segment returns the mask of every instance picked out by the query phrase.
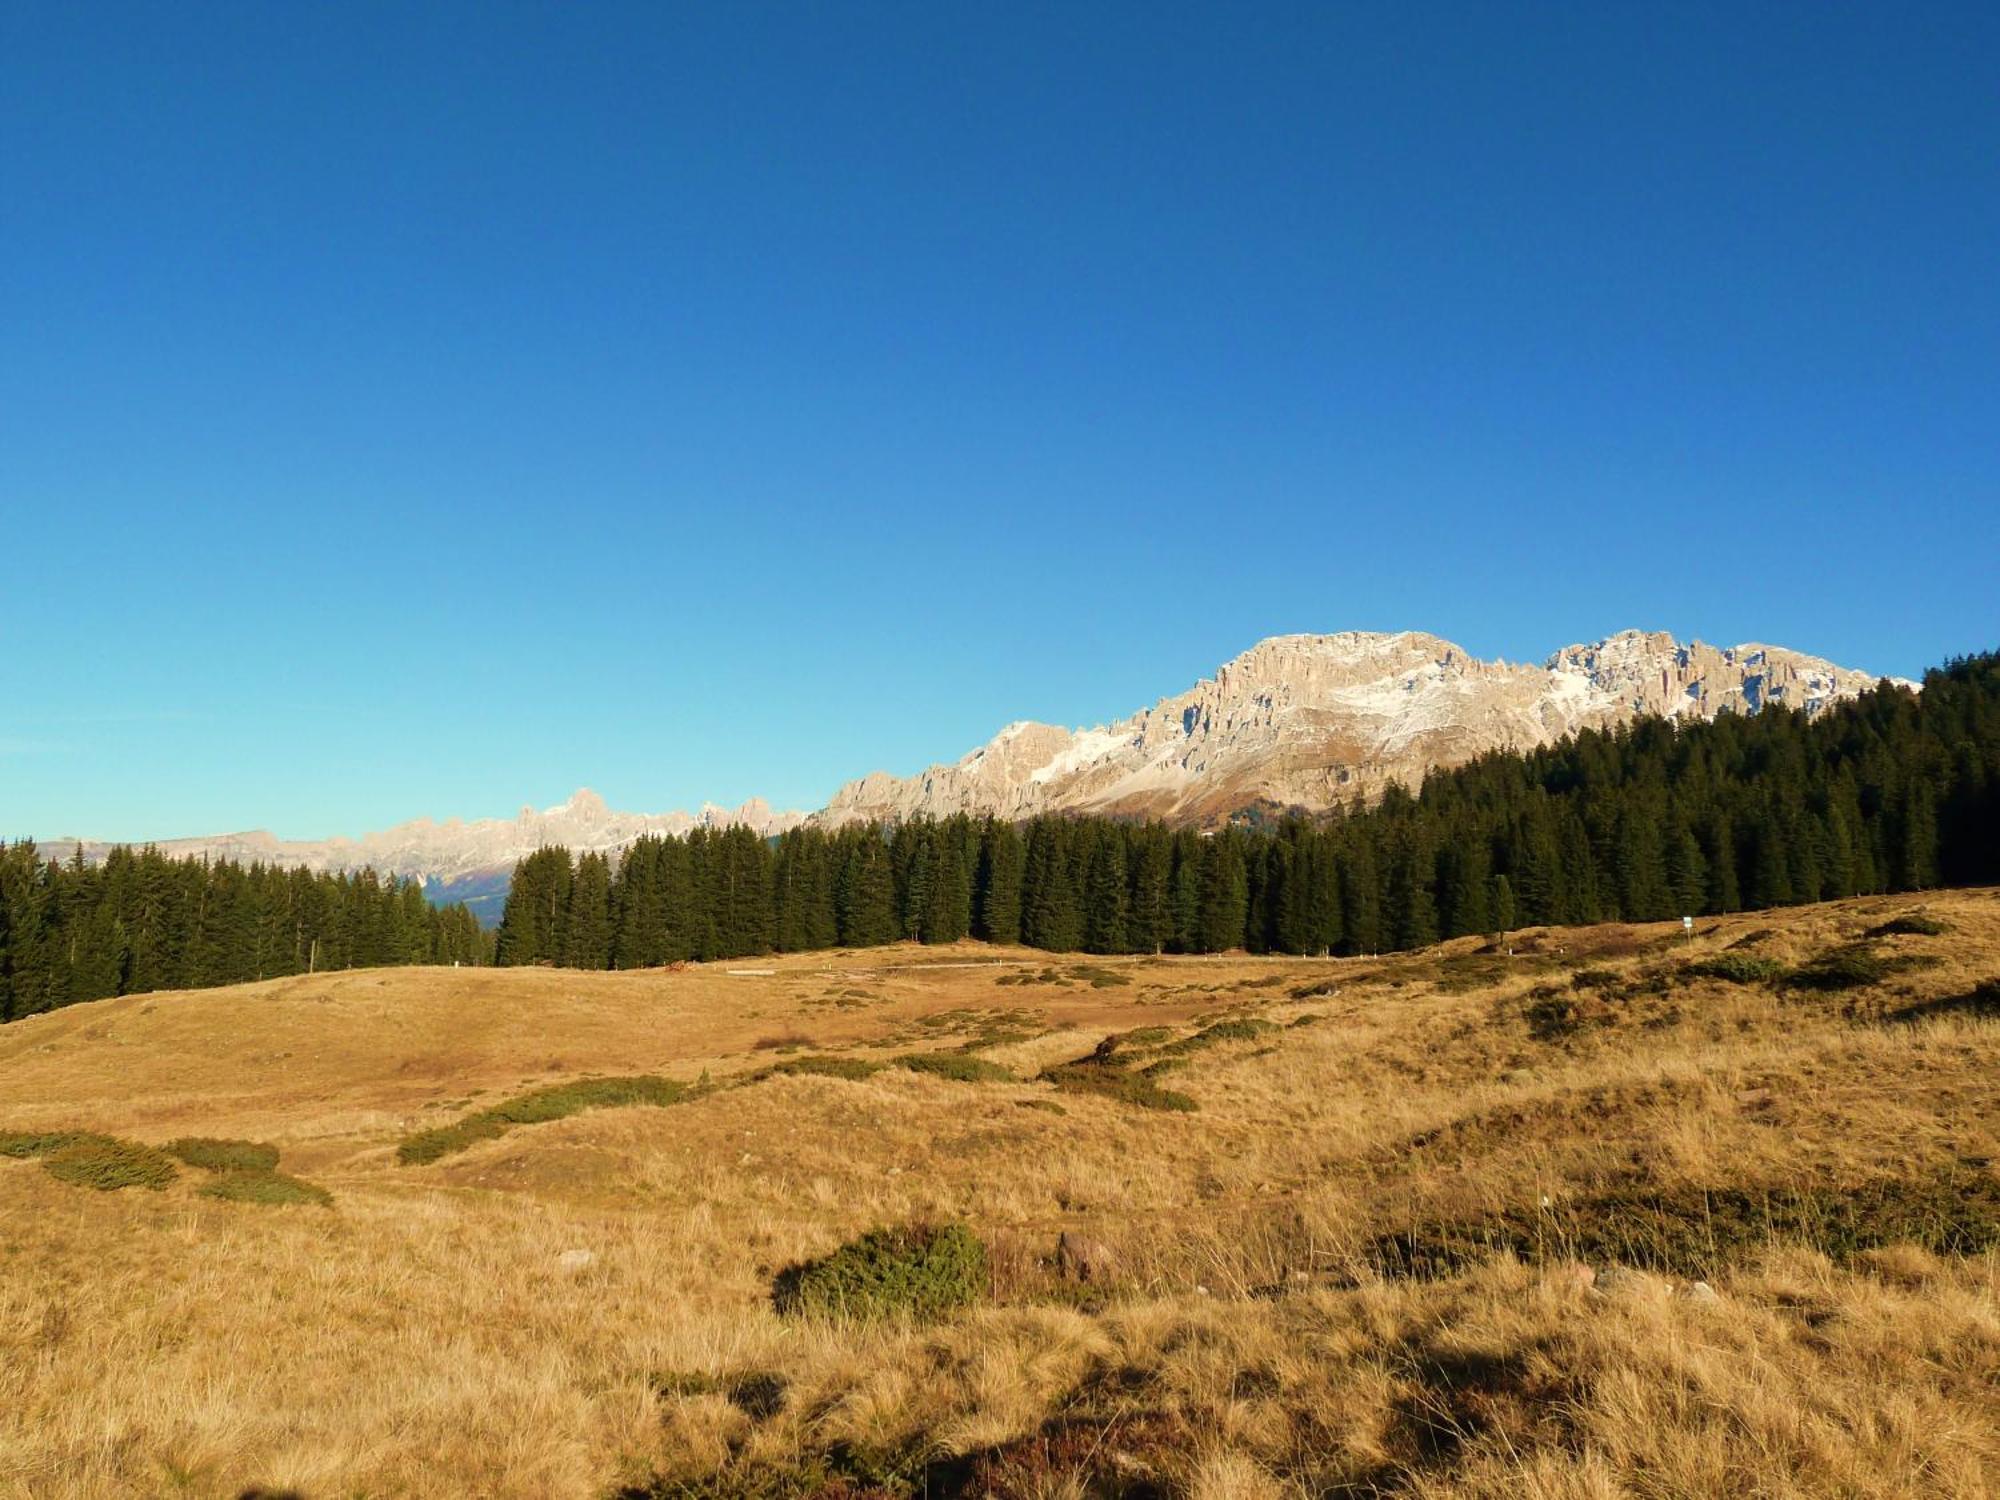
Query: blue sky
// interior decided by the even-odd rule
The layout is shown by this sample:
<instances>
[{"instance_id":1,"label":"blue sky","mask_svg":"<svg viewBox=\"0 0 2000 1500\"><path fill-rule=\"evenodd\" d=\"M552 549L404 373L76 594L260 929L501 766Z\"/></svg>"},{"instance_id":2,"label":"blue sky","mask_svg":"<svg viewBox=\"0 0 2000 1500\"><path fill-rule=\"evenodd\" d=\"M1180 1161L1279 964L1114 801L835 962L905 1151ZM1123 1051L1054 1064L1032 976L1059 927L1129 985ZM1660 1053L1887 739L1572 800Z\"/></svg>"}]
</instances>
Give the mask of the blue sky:
<instances>
[{"instance_id":1,"label":"blue sky","mask_svg":"<svg viewBox=\"0 0 2000 1500\"><path fill-rule=\"evenodd\" d=\"M293 836L359 831L418 814L494 816L592 784L615 805L650 810L751 796L813 807L847 776L952 758L1013 717L1096 723L1183 687L1267 633L1417 627L1517 660L1627 626L1782 643L1896 674L2000 640L2000 11L1984 5L726 6L61 6L25 0L0 18L0 835L150 837L264 825Z\"/></svg>"}]
</instances>

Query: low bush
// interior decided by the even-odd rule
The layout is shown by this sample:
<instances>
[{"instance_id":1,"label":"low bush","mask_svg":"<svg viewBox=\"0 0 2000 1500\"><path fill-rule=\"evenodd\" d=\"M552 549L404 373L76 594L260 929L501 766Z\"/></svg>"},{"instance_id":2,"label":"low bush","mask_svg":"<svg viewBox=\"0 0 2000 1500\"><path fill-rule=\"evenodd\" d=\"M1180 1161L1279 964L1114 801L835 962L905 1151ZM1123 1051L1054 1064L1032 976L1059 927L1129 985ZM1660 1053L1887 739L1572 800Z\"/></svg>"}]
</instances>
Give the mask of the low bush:
<instances>
[{"instance_id":1,"label":"low bush","mask_svg":"<svg viewBox=\"0 0 2000 1500\"><path fill-rule=\"evenodd\" d=\"M1895 966L1863 944L1854 944L1826 953L1791 971L1783 980L1787 988L1818 991L1837 991L1869 986L1880 982L1890 974Z\"/></svg>"},{"instance_id":2,"label":"low bush","mask_svg":"<svg viewBox=\"0 0 2000 1500\"><path fill-rule=\"evenodd\" d=\"M831 1077L851 1081L861 1081L880 1071L882 1064L865 1059L818 1054L787 1060L768 1069L769 1075L798 1075Z\"/></svg>"},{"instance_id":3,"label":"low bush","mask_svg":"<svg viewBox=\"0 0 2000 1500\"><path fill-rule=\"evenodd\" d=\"M910 1071L962 1082L980 1083L1013 1081L1015 1076L1010 1069L986 1059L960 1052L924 1052L903 1055L894 1059L894 1065Z\"/></svg>"},{"instance_id":4,"label":"low bush","mask_svg":"<svg viewBox=\"0 0 2000 1500\"><path fill-rule=\"evenodd\" d=\"M1684 972L1689 976L1712 978L1738 984L1771 983L1785 977L1787 966L1775 959L1742 952L1726 951L1720 954L1687 965Z\"/></svg>"},{"instance_id":5,"label":"low bush","mask_svg":"<svg viewBox=\"0 0 2000 1500\"><path fill-rule=\"evenodd\" d=\"M1252 1041L1278 1032L1283 1029L1275 1023L1258 1018L1234 1018L1213 1023L1196 1033L1170 1045L1162 1050L1174 1054L1185 1054L1206 1049L1223 1042Z\"/></svg>"},{"instance_id":6,"label":"low bush","mask_svg":"<svg viewBox=\"0 0 2000 1500\"><path fill-rule=\"evenodd\" d=\"M324 1188L284 1173L267 1169L223 1170L198 1190L202 1195L226 1201L276 1206L300 1204L325 1207L332 1205L332 1196Z\"/></svg>"},{"instance_id":7,"label":"low bush","mask_svg":"<svg viewBox=\"0 0 2000 1500\"><path fill-rule=\"evenodd\" d=\"M987 1252L981 1240L962 1225L913 1225L874 1229L823 1258L790 1267L779 1275L773 1287L773 1304L781 1314L864 1318L885 1317L934 1318L982 1299L988 1290Z\"/></svg>"},{"instance_id":8,"label":"low bush","mask_svg":"<svg viewBox=\"0 0 2000 1500\"><path fill-rule=\"evenodd\" d=\"M1138 1107L1175 1112L1192 1112L1198 1108L1197 1102L1188 1095L1159 1087L1150 1077L1129 1072L1109 1062L1088 1058L1044 1070L1040 1078L1062 1092L1095 1096Z\"/></svg>"},{"instance_id":9,"label":"low bush","mask_svg":"<svg viewBox=\"0 0 2000 1500\"><path fill-rule=\"evenodd\" d=\"M161 1191L179 1175L173 1160L161 1151L133 1142L97 1136L77 1141L46 1154L42 1159L44 1169L60 1181L103 1191L115 1191L134 1186Z\"/></svg>"},{"instance_id":10,"label":"low bush","mask_svg":"<svg viewBox=\"0 0 2000 1500\"><path fill-rule=\"evenodd\" d=\"M70 1131L0 1131L0 1156L21 1159L40 1157L73 1145L85 1143L114 1144L114 1138L90 1132Z\"/></svg>"},{"instance_id":11,"label":"low bush","mask_svg":"<svg viewBox=\"0 0 2000 1500\"><path fill-rule=\"evenodd\" d=\"M1580 968L1571 975L1570 983L1573 990L1582 991L1604 991L1616 988L1621 982L1622 976L1618 971L1606 968Z\"/></svg>"},{"instance_id":12,"label":"low bush","mask_svg":"<svg viewBox=\"0 0 2000 1500\"><path fill-rule=\"evenodd\" d=\"M1951 930L1947 924L1922 913L1906 913L1879 925L1869 931L1868 937L1875 938L1898 935L1937 936L1942 935Z\"/></svg>"},{"instance_id":13,"label":"low bush","mask_svg":"<svg viewBox=\"0 0 2000 1500\"><path fill-rule=\"evenodd\" d=\"M1068 973L1071 977L1086 981L1094 988L1102 988L1128 986L1132 983L1131 977L1118 971L1095 965L1077 965L1069 968Z\"/></svg>"},{"instance_id":14,"label":"low bush","mask_svg":"<svg viewBox=\"0 0 2000 1500\"><path fill-rule=\"evenodd\" d=\"M557 1120L591 1109L638 1105L666 1106L681 1100L688 1092L686 1085L653 1075L633 1075L572 1081L549 1086L514 1097L451 1124L416 1134L398 1145L398 1159L405 1165L424 1164L463 1150L480 1141L497 1137L515 1126Z\"/></svg>"},{"instance_id":15,"label":"low bush","mask_svg":"<svg viewBox=\"0 0 2000 1500\"><path fill-rule=\"evenodd\" d=\"M229 1139L185 1137L170 1142L162 1149L186 1164L206 1171L269 1171L275 1168L279 1159L279 1149L269 1144Z\"/></svg>"}]
</instances>

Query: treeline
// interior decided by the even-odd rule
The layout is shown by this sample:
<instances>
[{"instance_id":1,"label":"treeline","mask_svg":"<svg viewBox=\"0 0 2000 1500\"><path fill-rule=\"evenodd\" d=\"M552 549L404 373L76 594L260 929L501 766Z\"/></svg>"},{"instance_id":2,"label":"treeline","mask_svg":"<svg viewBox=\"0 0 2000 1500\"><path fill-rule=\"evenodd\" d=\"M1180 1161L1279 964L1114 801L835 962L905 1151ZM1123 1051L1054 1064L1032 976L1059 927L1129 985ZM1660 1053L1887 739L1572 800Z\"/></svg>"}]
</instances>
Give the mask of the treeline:
<instances>
[{"instance_id":1,"label":"treeline","mask_svg":"<svg viewBox=\"0 0 2000 1500\"><path fill-rule=\"evenodd\" d=\"M1370 953L1531 925L1662 919L1945 885L2000 882L2000 658L1982 655L1929 673L1920 698L1886 684L1811 721L1789 709L1685 723L1652 719L1527 753L1500 753L1428 778L1418 796L1394 788L1377 806L1316 819L1260 820L1206 836L1150 823L1045 816L1023 825L958 817L828 831L807 826L771 842L743 829L639 840L614 867L605 856L545 848L518 865L498 936L499 962L626 968L796 950L971 937L1065 951Z\"/></svg>"},{"instance_id":2,"label":"treeline","mask_svg":"<svg viewBox=\"0 0 2000 1500\"><path fill-rule=\"evenodd\" d=\"M225 861L167 858L154 849L115 848L101 865L44 859L30 842L0 845L0 1022L79 1002L156 989L193 988L367 965L491 962L491 938L463 906L433 909L415 882L378 878L373 871L337 875Z\"/></svg>"}]
</instances>

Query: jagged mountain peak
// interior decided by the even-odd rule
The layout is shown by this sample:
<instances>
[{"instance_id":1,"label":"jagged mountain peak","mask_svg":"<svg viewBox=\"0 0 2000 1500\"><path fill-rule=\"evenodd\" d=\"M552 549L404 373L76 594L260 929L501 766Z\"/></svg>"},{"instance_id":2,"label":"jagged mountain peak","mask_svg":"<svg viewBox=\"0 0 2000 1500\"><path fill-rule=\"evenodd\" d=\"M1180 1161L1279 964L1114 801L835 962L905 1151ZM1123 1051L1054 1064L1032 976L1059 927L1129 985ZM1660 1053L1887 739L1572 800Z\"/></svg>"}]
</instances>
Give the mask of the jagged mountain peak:
<instances>
[{"instance_id":1,"label":"jagged mountain peak","mask_svg":"<svg viewBox=\"0 0 2000 1500\"><path fill-rule=\"evenodd\" d=\"M903 779L878 772L842 787L819 817L827 823L963 811L1017 817L1048 811L1149 815L1203 822L1257 801L1316 809L1378 792L1392 780L1414 785L1428 771L1496 749L1533 747L1582 728L1615 723L1644 713L1705 717L1781 704L1812 712L1871 687L1877 679L1785 648L1755 645L1720 648L1636 628L1562 648L1538 666L1480 659L1449 640L1421 631L1285 634L1261 640L1188 689L1113 723L1078 730L1020 720L959 760Z\"/></svg>"}]
</instances>

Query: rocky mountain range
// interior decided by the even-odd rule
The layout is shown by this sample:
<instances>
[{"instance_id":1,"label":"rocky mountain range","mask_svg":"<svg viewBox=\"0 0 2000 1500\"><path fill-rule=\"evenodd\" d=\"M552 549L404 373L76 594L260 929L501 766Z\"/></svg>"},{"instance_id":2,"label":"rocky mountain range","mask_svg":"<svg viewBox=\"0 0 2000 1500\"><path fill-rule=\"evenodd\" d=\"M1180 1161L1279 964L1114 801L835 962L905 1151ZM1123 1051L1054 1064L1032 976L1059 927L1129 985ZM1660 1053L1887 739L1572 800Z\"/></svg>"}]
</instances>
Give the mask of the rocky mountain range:
<instances>
[{"instance_id":1,"label":"rocky mountain range","mask_svg":"<svg viewBox=\"0 0 2000 1500\"><path fill-rule=\"evenodd\" d=\"M1777 646L1682 644L1668 634L1627 631L1593 643L1569 646L1536 665L1481 660L1439 637L1415 632L1277 636L1262 641L1195 686L1116 722L1085 729L1018 721L956 761L902 778L878 772L845 784L816 814L775 811L759 798L736 808L650 814L617 812L588 789L545 811L525 807L512 819L413 821L355 838L289 842L261 830L160 843L163 852L330 870L363 869L422 880L435 899L464 899L491 918L517 859L547 844L614 853L640 836L742 824L772 836L810 820L832 828L853 821L958 813L1020 818L1046 812L1130 815L1208 827L1251 805L1316 810L1376 795L1393 780L1415 787L1429 769L1459 764L1491 750L1537 747L1583 728L1609 726L1644 714L1705 718L1781 705L1814 713L1876 685L1876 677ZM67 838L43 845L53 857L68 858L78 842ZM85 858L101 858L109 844L84 841Z\"/></svg>"},{"instance_id":2,"label":"rocky mountain range","mask_svg":"<svg viewBox=\"0 0 2000 1500\"><path fill-rule=\"evenodd\" d=\"M1876 677L1787 649L1753 644L1721 648L1628 630L1595 643L1568 646L1537 666L1480 660L1449 641L1417 632L1278 636L1264 640L1188 690L1107 726L1077 730L1030 722L1015 723L957 761L903 779L878 773L844 785L818 817L828 823L968 812L1019 818L1043 812L1102 813L1209 825L1253 803L1316 810L1377 795L1392 780L1416 787L1429 769L1459 764L1491 750L1532 748L1585 728L1612 725L1643 714L1707 718L1782 704L1812 714L1876 685Z\"/></svg>"}]
</instances>

